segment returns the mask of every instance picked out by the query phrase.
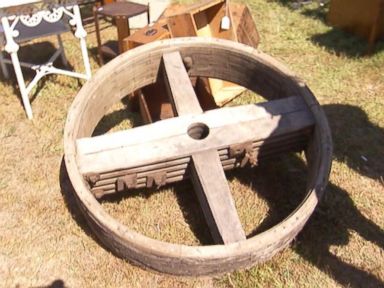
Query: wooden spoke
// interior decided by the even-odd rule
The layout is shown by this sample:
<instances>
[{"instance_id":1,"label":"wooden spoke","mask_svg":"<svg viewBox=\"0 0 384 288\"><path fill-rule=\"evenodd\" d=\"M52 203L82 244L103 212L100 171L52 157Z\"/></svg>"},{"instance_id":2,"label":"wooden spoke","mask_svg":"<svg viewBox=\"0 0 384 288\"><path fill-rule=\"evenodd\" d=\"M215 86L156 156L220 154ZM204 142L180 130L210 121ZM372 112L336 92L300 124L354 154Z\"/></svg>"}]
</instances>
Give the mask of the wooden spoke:
<instances>
[{"instance_id":1,"label":"wooden spoke","mask_svg":"<svg viewBox=\"0 0 384 288\"><path fill-rule=\"evenodd\" d=\"M189 77L182 60L180 53L176 51L176 52L165 53L163 56L164 72L164 76L166 87L167 93L171 101L175 114L180 115L197 114L203 112L196 95Z\"/></svg>"},{"instance_id":2,"label":"wooden spoke","mask_svg":"<svg viewBox=\"0 0 384 288\"><path fill-rule=\"evenodd\" d=\"M227 182L218 153L214 150L209 150L192 155L192 163L191 167L192 181L205 217L211 232L212 237L217 244L223 243L226 244L245 240L245 234L239 219L235 205L229 188Z\"/></svg>"},{"instance_id":3,"label":"wooden spoke","mask_svg":"<svg viewBox=\"0 0 384 288\"><path fill-rule=\"evenodd\" d=\"M245 240L245 234L242 228L227 181L219 154L215 147L210 147L214 149L196 153L192 155L191 172L191 178L206 220L215 243L223 243L225 244ZM203 112L191 83L179 52L171 52L163 55L164 71L164 77L168 95L171 101L175 115L179 115L199 114ZM210 134L209 127L205 123L205 118L203 121L194 123L188 126L187 135L192 139L187 140L194 142L204 140Z\"/></svg>"}]
</instances>

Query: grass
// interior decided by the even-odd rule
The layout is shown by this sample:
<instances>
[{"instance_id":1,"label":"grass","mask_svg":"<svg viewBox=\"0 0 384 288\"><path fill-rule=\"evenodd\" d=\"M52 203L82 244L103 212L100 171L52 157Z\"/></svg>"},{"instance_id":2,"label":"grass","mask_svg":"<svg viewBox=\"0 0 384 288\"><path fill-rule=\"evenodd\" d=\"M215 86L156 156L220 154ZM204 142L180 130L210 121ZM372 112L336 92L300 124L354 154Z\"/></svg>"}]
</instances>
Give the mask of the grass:
<instances>
[{"instance_id":1,"label":"grass","mask_svg":"<svg viewBox=\"0 0 384 288\"><path fill-rule=\"evenodd\" d=\"M270 261L252 268L216 277L196 278L174 277L140 269L113 255L96 241L76 207L62 163L63 150L62 137L67 110L81 86L77 80L60 76L49 76L33 100L34 121L26 120L14 81L0 81L0 263L0 286L6 287L133 287L384 287L384 162L384 42L378 43L374 54L369 57L362 56L365 47L362 41L325 25L323 11L312 5L292 11L286 1L247 0L261 35L260 48L284 63L308 84L323 106L330 123L334 139L334 161L327 194L303 230L294 242ZM182 183L164 191L139 191L130 197L105 200L102 205L113 215L134 229L152 237L172 242L196 245L209 242L210 238L189 183ZM305 168L299 157L287 156L250 171L236 171L228 175L241 220L248 234L262 231L286 216L301 199ZM135 115L127 114L123 104L114 107L117 112L100 124L100 132L128 127L135 121ZM78 70L82 69L77 42L68 33L64 43L70 63ZM94 72L100 67L94 62L96 42L94 32L87 37ZM49 50L53 39L45 39L38 54L39 60ZM239 100L239 104L254 100L251 95ZM22 52L29 54L28 48Z\"/></svg>"}]
</instances>

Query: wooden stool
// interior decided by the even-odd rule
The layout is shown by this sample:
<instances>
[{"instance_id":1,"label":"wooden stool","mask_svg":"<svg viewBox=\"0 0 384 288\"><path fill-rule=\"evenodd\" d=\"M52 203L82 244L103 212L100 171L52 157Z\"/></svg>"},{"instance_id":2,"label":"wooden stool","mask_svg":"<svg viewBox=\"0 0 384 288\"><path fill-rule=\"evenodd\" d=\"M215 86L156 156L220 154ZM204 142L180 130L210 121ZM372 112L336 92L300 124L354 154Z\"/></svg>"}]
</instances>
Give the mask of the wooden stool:
<instances>
[{"instance_id":1,"label":"wooden stool","mask_svg":"<svg viewBox=\"0 0 384 288\"><path fill-rule=\"evenodd\" d=\"M147 13L148 25L150 21L149 5L144 5L131 2L114 2L95 8L94 13L98 49L98 53L100 65L104 65L104 55L113 58L123 52L123 39L130 35L129 18L145 13ZM99 24L99 15L107 17L111 17L116 23L118 40L117 43L113 42L107 44L109 45L102 45L101 40Z\"/></svg>"},{"instance_id":2,"label":"wooden stool","mask_svg":"<svg viewBox=\"0 0 384 288\"><path fill-rule=\"evenodd\" d=\"M134 33L128 37L124 39L123 47L125 51L132 49L141 45L149 43L158 40L166 39L170 38L170 34L166 23L158 22L152 25L150 24Z\"/></svg>"}]
</instances>

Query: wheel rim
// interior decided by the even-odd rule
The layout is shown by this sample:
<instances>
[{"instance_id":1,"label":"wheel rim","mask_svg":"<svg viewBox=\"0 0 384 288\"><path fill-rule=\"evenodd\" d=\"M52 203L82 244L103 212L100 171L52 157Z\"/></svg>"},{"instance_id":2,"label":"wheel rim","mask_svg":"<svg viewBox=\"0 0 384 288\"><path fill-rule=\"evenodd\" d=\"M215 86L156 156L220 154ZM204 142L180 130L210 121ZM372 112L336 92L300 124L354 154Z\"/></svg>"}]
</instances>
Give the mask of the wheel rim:
<instances>
[{"instance_id":1,"label":"wheel rim","mask_svg":"<svg viewBox=\"0 0 384 288\"><path fill-rule=\"evenodd\" d=\"M70 179L75 189L77 199L90 225L103 243L120 256L128 259L140 265L171 274L186 275L205 275L225 272L252 265L257 262L264 261L286 246L302 228L313 211L322 195L327 182L330 169L332 147L330 133L324 113L309 89L288 70L269 56L244 45L223 40L194 38L177 38L169 40L157 42L135 49L116 58L99 71L80 91L69 111L64 136L65 161ZM268 99L274 99L278 90L282 98L297 94L302 97L313 114L315 121L314 133L307 153L310 172L306 196L302 203L283 221L269 229L246 240L224 245L200 246L189 246L169 243L149 238L131 230L106 213L90 191L79 170L76 158L76 139L90 136L97 124L111 105L128 94L155 81L155 77L163 54L171 51L179 51L183 57L192 57L196 64L207 59L207 51L213 55L221 55L229 58L225 65L246 61L250 64L237 74L231 67L224 69L218 69L224 62L210 63L215 69L215 76L204 70L204 65L197 65L189 70L190 75L218 78L236 83L260 94ZM102 96L109 93L102 90L106 81L115 81L118 93L106 100ZM262 88L262 81L251 77L258 72L268 85ZM283 86L276 88L270 88L277 83ZM146 64L146 72L139 68ZM151 61L147 61L149 54Z\"/></svg>"}]
</instances>

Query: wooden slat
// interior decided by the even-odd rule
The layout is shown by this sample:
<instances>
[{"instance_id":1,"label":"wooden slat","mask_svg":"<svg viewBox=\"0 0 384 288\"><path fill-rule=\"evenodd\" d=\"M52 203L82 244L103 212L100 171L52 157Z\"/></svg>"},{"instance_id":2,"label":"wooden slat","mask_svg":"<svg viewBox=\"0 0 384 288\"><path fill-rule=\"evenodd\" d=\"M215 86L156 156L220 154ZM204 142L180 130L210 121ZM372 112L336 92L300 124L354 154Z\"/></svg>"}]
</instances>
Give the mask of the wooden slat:
<instances>
[{"instance_id":1,"label":"wooden slat","mask_svg":"<svg viewBox=\"0 0 384 288\"><path fill-rule=\"evenodd\" d=\"M211 129L222 126L230 125L265 118L272 118L272 116L277 116L303 110L307 111L307 106L300 97L290 97L269 102L233 107L229 107L207 111L201 115L193 115L183 116L176 118L169 119L149 125L93 137L81 138L76 140L77 144L77 153L84 154L91 154L107 150L115 149L124 146L130 146L152 141L162 138L169 138L176 135L185 134L185 128L190 123L199 122L203 122Z\"/></svg>"},{"instance_id":2,"label":"wooden slat","mask_svg":"<svg viewBox=\"0 0 384 288\"><path fill-rule=\"evenodd\" d=\"M142 117L143 122L146 124L151 123L153 122L150 111L149 112L148 106L146 100L144 96L140 91L138 97L139 103L140 113Z\"/></svg>"},{"instance_id":3,"label":"wooden slat","mask_svg":"<svg viewBox=\"0 0 384 288\"><path fill-rule=\"evenodd\" d=\"M177 115L181 115L198 114L203 112L202 108L201 108L189 77L182 60L180 53L177 51L163 54L164 73L164 77L166 85L166 89L169 97L174 109L174 111Z\"/></svg>"},{"instance_id":4,"label":"wooden slat","mask_svg":"<svg viewBox=\"0 0 384 288\"><path fill-rule=\"evenodd\" d=\"M196 28L191 14L189 13L184 13L186 14L181 14L168 17L167 22L172 38L179 37L193 36L197 36L196 33Z\"/></svg>"},{"instance_id":5,"label":"wooden slat","mask_svg":"<svg viewBox=\"0 0 384 288\"><path fill-rule=\"evenodd\" d=\"M306 107L293 105L288 101L280 100L271 102L263 107L252 105L214 110L198 115L190 115L166 120L149 125L124 131L90 138L84 138L77 140L77 161L82 174L93 172L97 173L141 166L191 155L205 150L226 148L231 145L251 141L259 141L272 136L275 137L291 133L313 126L313 117ZM189 137L186 132L191 123L204 122L210 129L208 137L202 140L196 140ZM280 107L276 108L277 101ZM286 112L281 114L277 112Z\"/></svg>"},{"instance_id":6,"label":"wooden slat","mask_svg":"<svg viewBox=\"0 0 384 288\"><path fill-rule=\"evenodd\" d=\"M99 179L94 183L92 187L101 187L107 184L112 184L116 182L117 178L125 175L136 174L138 178L143 177L148 174L166 171L167 173L175 171L185 171L190 162L190 157L183 158L149 165L148 165L104 173L99 175ZM275 156L285 153L302 150L305 146L310 135L309 131L301 134L288 134L293 136L289 138L287 137L275 137L266 141L253 143L252 148L258 159L273 156L272 154L276 154ZM227 165L229 160L235 163L236 159L229 156L228 151L230 149L222 149L218 151L223 166Z\"/></svg>"},{"instance_id":7,"label":"wooden slat","mask_svg":"<svg viewBox=\"0 0 384 288\"><path fill-rule=\"evenodd\" d=\"M191 166L192 179L198 198L215 243L222 243L226 244L245 240L245 234L239 219L233 199L229 188L227 182L217 151L212 150L201 152L192 156L192 168Z\"/></svg>"},{"instance_id":8,"label":"wooden slat","mask_svg":"<svg viewBox=\"0 0 384 288\"><path fill-rule=\"evenodd\" d=\"M181 181L190 178L190 173L187 168L189 164L174 166L168 165L167 167L168 162L165 162L166 168L152 170L146 168L150 166L139 167L145 169L147 169L137 174L138 179L136 188L141 188L146 187L145 180L148 175L159 172L165 171L167 176L166 182L167 184ZM257 148L253 150L257 159L257 163L262 160L275 158L284 153L301 151L306 147L307 139L296 140L292 143L284 143L284 145L274 147L271 145L263 149ZM117 178L126 175L130 175L136 173L135 168L132 169L122 170L115 172L117 175L110 178L104 178L92 186L92 191L98 190L109 191L108 194L117 192L116 184ZM224 170L231 170L240 166L241 159L232 158L228 158L228 155L224 155L219 157ZM190 163L189 158L185 158L185 162ZM103 173L100 178L104 176Z\"/></svg>"}]
</instances>

